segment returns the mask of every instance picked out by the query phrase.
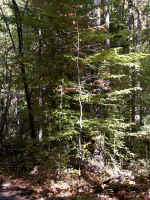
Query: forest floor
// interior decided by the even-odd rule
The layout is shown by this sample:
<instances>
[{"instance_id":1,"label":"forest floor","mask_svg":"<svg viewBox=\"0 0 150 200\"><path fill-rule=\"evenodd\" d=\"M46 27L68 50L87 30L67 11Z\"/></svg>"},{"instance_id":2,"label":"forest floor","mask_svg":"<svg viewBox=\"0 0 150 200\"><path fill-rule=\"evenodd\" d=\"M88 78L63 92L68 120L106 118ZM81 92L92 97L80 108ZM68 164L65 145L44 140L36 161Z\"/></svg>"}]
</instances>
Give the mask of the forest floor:
<instances>
[{"instance_id":1,"label":"forest floor","mask_svg":"<svg viewBox=\"0 0 150 200\"><path fill-rule=\"evenodd\" d=\"M27 175L23 177L11 175L11 170L8 174L1 170L0 181L1 182L0 189L0 200L49 200L110 200L150 200L150 182L149 177L146 171L142 171L144 170L142 166L134 166L134 169L129 169L124 171L121 176L108 179L102 183L100 183L97 181L87 181L84 176L78 174L76 170L68 171L64 171L58 174L50 172L44 171L38 171L36 168ZM97 178L91 174L91 180L96 180ZM88 175L88 180L90 179L90 175Z\"/></svg>"}]
</instances>

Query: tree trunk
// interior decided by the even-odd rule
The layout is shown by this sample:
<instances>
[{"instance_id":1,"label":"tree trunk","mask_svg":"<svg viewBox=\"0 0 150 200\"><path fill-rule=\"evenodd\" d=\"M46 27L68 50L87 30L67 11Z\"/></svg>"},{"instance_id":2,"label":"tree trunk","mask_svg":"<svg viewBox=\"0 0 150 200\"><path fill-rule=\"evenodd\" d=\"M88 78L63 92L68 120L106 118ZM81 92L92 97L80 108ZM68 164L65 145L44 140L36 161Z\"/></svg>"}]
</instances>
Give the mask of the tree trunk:
<instances>
[{"instance_id":1,"label":"tree trunk","mask_svg":"<svg viewBox=\"0 0 150 200\"><path fill-rule=\"evenodd\" d=\"M132 51L134 41L133 40L134 23L134 4L133 0L128 0L128 28L130 32L129 40L130 42L129 48L129 52ZM135 121L135 101L136 95L134 90L130 96L130 121L134 123ZM136 78L135 69L132 65L131 67L129 66L130 67L129 71L130 81L130 87L132 88L136 86L135 80ZM134 131L134 129L130 130L133 131Z\"/></svg>"},{"instance_id":2,"label":"tree trunk","mask_svg":"<svg viewBox=\"0 0 150 200\"><path fill-rule=\"evenodd\" d=\"M4 140L3 133L4 129L7 122L7 116L9 109L11 101L11 95L10 97L9 93L8 91L6 106L5 105L5 110L3 112L1 116L0 127L0 133L1 145L3 142L3 138Z\"/></svg>"},{"instance_id":3,"label":"tree trunk","mask_svg":"<svg viewBox=\"0 0 150 200\"><path fill-rule=\"evenodd\" d=\"M142 33L141 30L142 32L142 15L141 11L138 7L138 6L137 4L136 9L137 15L136 20L137 18L136 23L136 28L137 32L136 37L136 51L138 54L141 50ZM135 120L136 124L141 125L142 123L142 114L141 110L142 112L141 98L142 98L140 93L139 92L136 94L136 98L138 102L136 103L135 114ZM141 72L140 68L136 70L136 72L137 76L136 74L137 80ZM138 86L136 87L141 87L141 83L138 79L136 85Z\"/></svg>"},{"instance_id":4,"label":"tree trunk","mask_svg":"<svg viewBox=\"0 0 150 200\"><path fill-rule=\"evenodd\" d=\"M107 30L108 31L109 31L110 19L110 0L105 0L105 5L106 3L105 8L105 26ZM108 39L110 38L106 39L106 48L110 48L110 39Z\"/></svg>"},{"instance_id":5,"label":"tree trunk","mask_svg":"<svg viewBox=\"0 0 150 200\"><path fill-rule=\"evenodd\" d=\"M29 86L28 86L24 63L21 61L19 61L20 71L21 69L21 74L24 86L25 94L27 103L28 111L29 120L31 132L31 138L34 139L36 138L36 134L34 120L33 112L32 107L31 98L29 90ZM21 58L24 56L23 51L23 42L22 27L22 23L19 9L17 4L15 0L12 0L14 12L15 12L16 23L17 27L18 41L18 57Z\"/></svg>"},{"instance_id":6,"label":"tree trunk","mask_svg":"<svg viewBox=\"0 0 150 200\"><path fill-rule=\"evenodd\" d=\"M43 140L43 116L42 112L43 100L43 92L42 88L41 83L39 83L39 104L41 111L39 118L40 121L38 122L40 123L39 126L39 132L38 134L39 142L42 142ZM41 38L42 40L41 36L42 37L41 29L39 28L38 32L39 46L39 72L40 72L39 76L39 80L41 81L43 78L42 74L40 73L42 73L40 69L41 67L42 69L42 61L41 63L42 59L42 43ZM40 20L40 14L39 16L39 22Z\"/></svg>"},{"instance_id":7,"label":"tree trunk","mask_svg":"<svg viewBox=\"0 0 150 200\"><path fill-rule=\"evenodd\" d=\"M101 0L94 0L94 5L99 7L96 8L95 7L94 13L96 17L96 25L99 26L101 25L101 13L99 9L101 8L99 6L101 5Z\"/></svg>"},{"instance_id":8,"label":"tree trunk","mask_svg":"<svg viewBox=\"0 0 150 200\"><path fill-rule=\"evenodd\" d=\"M99 135L97 136L96 137L94 151L92 161L92 165L97 167L98 168L103 168L104 166L104 145L105 135ZM95 1L94 2L97 7L95 10L95 14L97 11L97 18L96 23L97 21L97 26L100 26L101 24L101 15L99 11L101 3L101 1L99 0Z\"/></svg>"}]
</instances>

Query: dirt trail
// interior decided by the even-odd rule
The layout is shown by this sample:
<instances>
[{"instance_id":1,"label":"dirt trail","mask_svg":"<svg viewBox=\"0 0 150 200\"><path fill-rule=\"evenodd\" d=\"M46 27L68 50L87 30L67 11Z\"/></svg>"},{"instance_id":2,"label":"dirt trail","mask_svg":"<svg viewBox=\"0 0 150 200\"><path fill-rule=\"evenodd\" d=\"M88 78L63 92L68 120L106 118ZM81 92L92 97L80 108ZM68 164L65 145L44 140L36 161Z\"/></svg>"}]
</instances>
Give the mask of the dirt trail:
<instances>
[{"instance_id":1,"label":"dirt trail","mask_svg":"<svg viewBox=\"0 0 150 200\"><path fill-rule=\"evenodd\" d=\"M12 185L11 183L5 182L7 183L2 184L0 188L0 200L31 200L31 199L33 200L32 195L32 191L25 188L20 187L15 185Z\"/></svg>"}]
</instances>

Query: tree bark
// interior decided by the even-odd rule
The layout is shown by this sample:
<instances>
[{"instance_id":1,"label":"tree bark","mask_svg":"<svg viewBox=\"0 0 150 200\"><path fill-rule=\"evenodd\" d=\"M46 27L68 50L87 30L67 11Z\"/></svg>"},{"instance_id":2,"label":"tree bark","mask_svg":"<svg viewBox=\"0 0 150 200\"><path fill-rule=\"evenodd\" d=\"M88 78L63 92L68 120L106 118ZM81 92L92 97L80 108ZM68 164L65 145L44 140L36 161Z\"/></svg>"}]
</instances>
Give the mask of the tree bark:
<instances>
[{"instance_id":1,"label":"tree bark","mask_svg":"<svg viewBox=\"0 0 150 200\"><path fill-rule=\"evenodd\" d=\"M94 149L94 152L92 158L92 164L95 168L95 166L98 168L103 168L105 163L104 158L104 147L105 135L100 135L96 136L96 137ZM97 12L97 21L96 19L97 24L95 25L100 26L101 24L101 16L99 10L101 5L101 1L100 0L94 1L95 5L96 7L97 5L97 9L94 11Z\"/></svg>"},{"instance_id":2,"label":"tree bark","mask_svg":"<svg viewBox=\"0 0 150 200\"><path fill-rule=\"evenodd\" d=\"M41 65L42 65L42 42L41 38L42 40L41 36L42 38L41 28L39 28L38 32L39 48L39 64L39 68L42 68L42 66L40 66ZM40 123L39 126L39 132L38 134L39 142L42 142L43 138L43 116L41 111L39 118L40 122L38 123ZM39 84L39 105L41 109L43 105L43 92L42 87L40 82ZM43 74L42 76L41 70L39 70L40 74L39 75L39 80L41 81L43 78ZM39 16L39 22L40 20L40 14Z\"/></svg>"},{"instance_id":3,"label":"tree bark","mask_svg":"<svg viewBox=\"0 0 150 200\"><path fill-rule=\"evenodd\" d=\"M101 25L101 14L99 9L100 3L101 5L101 0L94 0L94 5L99 7L97 8L95 8L94 12L96 16L96 25L99 26Z\"/></svg>"},{"instance_id":4,"label":"tree bark","mask_svg":"<svg viewBox=\"0 0 150 200\"><path fill-rule=\"evenodd\" d=\"M31 98L29 88L27 81L25 69L25 65L24 64L20 59L19 64L21 72L21 74L24 86L25 94L27 103L28 111L29 120L31 132L31 138L34 139L36 138L36 134L34 121L34 117L32 107ZM19 9L17 4L15 0L12 0L13 7L15 15L17 28L18 40L18 54L19 58L22 58L24 56L23 51L23 42L22 27L22 23Z\"/></svg>"},{"instance_id":5,"label":"tree bark","mask_svg":"<svg viewBox=\"0 0 150 200\"><path fill-rule=\"evenodd\" d=\"M105 8L105 26L107 30L108 31L109 31L110 21L110 4L109 6L110 2L109 0L105 0L105 5L106 3ZM110 48L110 39L108 39L110 38L106 39L106 48Z\"/></svg>"}]
</instances>

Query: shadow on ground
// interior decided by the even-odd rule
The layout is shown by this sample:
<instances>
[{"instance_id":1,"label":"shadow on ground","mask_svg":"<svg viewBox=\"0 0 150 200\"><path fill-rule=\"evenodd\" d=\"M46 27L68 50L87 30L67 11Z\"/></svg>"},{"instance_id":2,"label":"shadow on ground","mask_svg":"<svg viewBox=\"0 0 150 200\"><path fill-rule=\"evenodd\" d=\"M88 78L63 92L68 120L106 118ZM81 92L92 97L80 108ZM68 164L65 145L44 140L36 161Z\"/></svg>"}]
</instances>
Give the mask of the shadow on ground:
<instances>
[{"instance_id":1,"label":"shadow on ground","mask_svg":"<svg viewBox=\"0 0 150 200\"><path fill-rule=\"evenodd\" d=\"M0 194L0 200L30 200L31 198L33 199L32 195L33 191L28 189L24 189L17 186L13 186L12 184L7 184L9 185L5 184L4 185L2 184L1 183Z\"/></svg>"}]
</instances>

